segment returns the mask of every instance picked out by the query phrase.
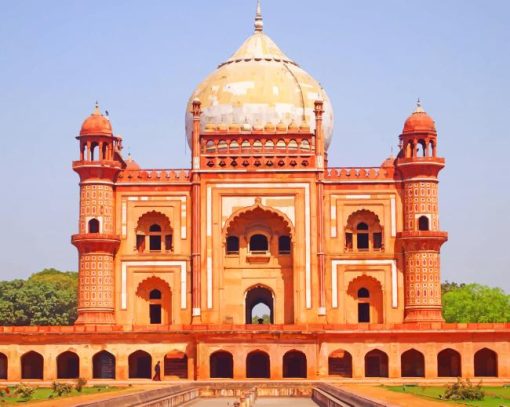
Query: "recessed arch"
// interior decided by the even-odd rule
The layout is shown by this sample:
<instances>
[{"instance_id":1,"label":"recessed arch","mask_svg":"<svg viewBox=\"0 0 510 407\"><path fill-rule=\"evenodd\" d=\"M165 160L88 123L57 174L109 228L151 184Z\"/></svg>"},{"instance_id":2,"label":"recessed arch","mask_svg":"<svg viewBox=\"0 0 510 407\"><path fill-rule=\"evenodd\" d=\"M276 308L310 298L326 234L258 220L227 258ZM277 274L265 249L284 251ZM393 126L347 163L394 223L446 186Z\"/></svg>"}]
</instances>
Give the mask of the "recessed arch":
<instances>
[{"instance_id":1,"label":"recessed arch","mask_svg":"<svg viewBox=\"0 0 510 407\"><path fill-rule=\"evenodd\" d=\"M170 325L172 321L172 290L168 283L159 277L152 276L145 279L138 284L136 291L136 306L135 323L142 325L159 325L163 324Z\"/></svg>"},{"instance_id":2,"label":"recessed arch","mask_svg":"<svg viewBox=\"0 0 510 407\"><path fill-rule=\"evenodd\" d=\"M269 317L270 323L274 323L274 293L272 289L266 286L261 284L257 284L247 289L245 293L245 300L246 324L250 324L254 323L252 318L254 317L253 312L254 307L259 304L263 304L268 307L270 312Z\"/></svg>"},{"instance_id":3,"label":"recessed arch","mask_svg":"<svg viewBox=\"0 0 510 407\"><path fill-rule=\"evenodd\" d=\"M151 379L152 367L152 358L150 354L142 350L138 350L130 354L128 358L129 374L129 378L147 379Z\"/></svg>"},{"instance_id":4,"label":"recessed arch","mask_svg":"<svg viewBox=\"0 0 510 407\"><path fill-rule=\"evenodd\" d=\"M450 348L447 348L438 353L437 358L438 373L438 377L462 377L461 360L461 356L459 352Z\"/></svg>"},{"instance_id":5,"label":"recessed arch","mask_svg":"<svg viewBox=\"0 0 510 407\"><path fill-rule=\"evenodd\" d=\"M421 231L429 231L430 229L430 221L428 216L423 215L418 218L418 230Z\"/></svg>"},{"instance_id":6,"label":"recessed arch","mask_svg":"<svg viewBox=\"0 0 510 407\"><path fill-rule=\"evenodd\" d=\"M362 275L355 278L349 282L347 290L346 305L347 309L357 310L348 314L347 319L349 323L382 323L384 319L383 310L383 304L382 285L380 281L371 276L366 275Z\"/></svg>"},{"instance_id":7,"label":"recessed arch","mask_svg":"<svg viewBox=\"0 0 510 407\"><path fill-rule=\"evenodd\" d=\"M70 351L67 351L62 353L57 356L57 379L75 379L79 378L80 368L80 360L78 355L74 352Z\"/></svg>"},{"instance_id":8,"label":"recessed arch","mask_svg":"<svg viewBox=\"0 0 510 407\"><path fill-rule=\"evenodd\" d=\"M352 356L349 352L342 349L338 349L331 353L328 358L328 375L333 376L338 376L348 378L352 377Z\"/></svg>"},{"instance_id":9,"label":"recessed arch","mask_svg":"<svg viewBox=\"0 0 510 407\"><path fill-rule=\"evenodd\" d=\"M283 357L283 378L307 378L307 360L306 356L303 352L296 350L292 350L285 353Z\"/></svg>"},{"instance_id":10,"label":"recessed arch","mask_svg":"<svg viewBox=\"0 0 510 407\"><path fill-rule=\"evenodd\" d=\"M41 380L43 379L44 365L44 359L42 355L34 351L30 351L21 356L21 379L34 379Z\"/></svg>"},{"instance_id":11,"label":"recessed arch","mask_svg":"<svg viewBox=\"0 0 510 407\"><path fill-rule=\"evenodd\" d=\"M247 355L246 362L246 378L270 378L270 359L269 355L265 352L260 350L256 350L251 352Z\"/></svg>"},{"instance_id":12,"label":"recessed arch","mask_svg":"<svg viewBox=\"0 0 510 407\"><path fill-rule=\"evenodd\" d=\"M8 378L8 360L7 356L4 353L0 353L0 380L7 380Z\"/></svg>"},{"instance_id":13,"label":"recessed arch","mask_svg":"<svg viewBox=\"0 0 510 407\"><path fill-rule=\"evenodd\" d=\"M115 379L116 375L116 360L114 355L107 351L104 350L99 352L94 355L92 360L93 364L93 379Z\"/></svg>"},{"instance_id":14,"label":"recessed arch","mask_svg":"<svg viewBox=\"0 0 510 407\"><path fill-rule=\"evenodd\" d=\"M175 350L166 354L164 358L164 376L173 376L177 377L181 379L188 379L188 358L186 353L179 351Z\"/></svg>"},{"instance_id":15,"label":"recessed arch","mask_svg":"<svg viewBox=\"0 0 510 407\"><path fill-rule=\"evenodd\" d=\"M209 359L210 363L210 378L233 378L233 357L231 353L223 350L219 350L211 354Z\"/></svg>"},{"instance_id":16,"label":"recessed arch","mask_svg":"<svg viewBox=\"0 0 510 407\"><path fill-rule=\"evenodd\" d=\"M234 225L245 215L252 214L256 218L260 218L270 216L277 216L283 223L285 232L292 238L294 229L293 224L286 214L272 207L262 205L260 199L257 198L256 202L254 205L237 210L229 217L225 223L223 230L223 235L225 236L236 235L231 230Z\"/></svg>"},{"instance_id":17,"label":"recessed arch","mask_svg":"<svg viewBox=\"0 0 510 407\"><path fill-rule=\"evenodd\" d=\"M474 368L476 377L498 377L498 356L496 352L488 348L484 348L477 351L474 355Z\"/></svg>"},{"instance_id":18,"label":"recessed arch","mask_svg":"<svg viewBox=\"0 0 510 407\"><path fill-rule=\"evenodd\" d=\"M88 233L93 234L95 234L100 233L100 223L98 219L94 218L93 218L88 221Z\"/></svg>"},{"instance_id":19,"label":"recessed arch","mask_svg":"<svg viewBox=\"0 0 510 407\"><path fill-rule=\"evenodd\" d=\"M425 373L425 364L424 355L420 352L415 349L410 349L401 354L401 377L424 377Z\"/></svg>"},{"instance_id":20,"label":"recessed arch","mask_svg":"<svg viewBox=\"0 0 510 407\"><path fill-rule=\"evenodd\" d=\"M388 355L384 352L378 349L374 349L366 354L364 359L365 361L365 377L388 377Z\"/></svg>"}]
</instances>

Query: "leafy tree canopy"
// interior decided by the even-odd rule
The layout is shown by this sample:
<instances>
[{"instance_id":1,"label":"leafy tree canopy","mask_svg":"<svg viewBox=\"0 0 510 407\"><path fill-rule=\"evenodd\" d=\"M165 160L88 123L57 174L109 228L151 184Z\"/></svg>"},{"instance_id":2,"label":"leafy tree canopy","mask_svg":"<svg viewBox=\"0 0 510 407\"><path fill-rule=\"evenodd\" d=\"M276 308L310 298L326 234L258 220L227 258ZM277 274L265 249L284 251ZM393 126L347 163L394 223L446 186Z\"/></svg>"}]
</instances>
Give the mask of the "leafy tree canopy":
<instances>
[{"instance_id":1,"label":"leafy tree canopy","mask_svg":"<svg viewBox=\"0 0 510 407\"><path fill-rule=\"evenodd\" d=\"M474 323L478 322L482 323L491 322L510 322L510 295L507 295L502 289L490 287L478 284L459 284L446 282L442 287L443 316L446 322L460 322L465 323L470 322Z\"/></svg>"},{"instance_id":2,"label":"leafy tree canopy","mask_svg":"<svg viewBox=\"0 0 510 407\"><path fill-rule=\"evenodd\" d=\"M55 269L45 269L42 271L34 274L25 280L0 281L0 325L11 326L34 325L72 325L77 317L77 296L78 274L74 272L62 272Z\"/></svg>"}]
</instances>

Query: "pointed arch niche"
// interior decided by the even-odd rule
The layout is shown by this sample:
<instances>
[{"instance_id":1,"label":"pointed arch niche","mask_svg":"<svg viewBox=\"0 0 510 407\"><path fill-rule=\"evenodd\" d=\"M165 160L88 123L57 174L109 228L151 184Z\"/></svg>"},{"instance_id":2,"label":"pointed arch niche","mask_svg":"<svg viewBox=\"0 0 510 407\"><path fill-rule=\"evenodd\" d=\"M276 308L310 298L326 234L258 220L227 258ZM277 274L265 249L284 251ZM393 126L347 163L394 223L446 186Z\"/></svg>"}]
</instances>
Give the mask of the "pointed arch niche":
<instances>
[{"instance_id":1,"label":"pointed arch niche","mask_svg":"<svg viewBox=\"0 0 510 407\"><path fill-rule=\"evenodd\" d=\"M136 228L136 234L135 249L139 254L146 253L154 254L161 253L169 253L173 251L173 230L169 218L161 212L155 211L151 211L142 215L138 220Z\"/></svg>"},{"instance_id":2,"label":"pointed arch niche","mask_svg":"<svg viewBox=\"0 0 510 407\"><path fill-rule=\"evenodd\" d=\"M170 325L172 322L172 292L170 287L167 282L157 277L149 277L142 281L138 286L136 292L136 304L134 310L134 320L136 325Z\"/></svg>"},{"instance_id":3,"label":"pointed arch niche","mask_svg":"<svg viewBox=\"0 0 510 407\"><path fill-rule=\"evenodd\" d=\"M294 323L294 287L296 283L297 274L294 268L294 227L291 220L282 212L274 208L262 205L259 197L254 205L237 210L227 220L222 232L222 238L224 247L222 259L223 267L222 279L240 281L241 291L238 285L222 284L224 292L221 298L222 303L219 309L230 310L228 315L224 315L222 319L241 324L252 323L252 309L258 304L263 304L269 308L270 323L289 324Z\"/></svg>"},{"instance_id":4,"label":"pointed arch niche","mask_svg":"<svg viewBox=\"0 0 510 407\"><path fill-rule=\"evenodd\" d=\"M381 283L372 276L362 275L350 281L347 291L346 302L346 310L353 310L345 315L347 323L383 323L384 318L383 307L383 295Z\"/></svg>"}]
</instances>

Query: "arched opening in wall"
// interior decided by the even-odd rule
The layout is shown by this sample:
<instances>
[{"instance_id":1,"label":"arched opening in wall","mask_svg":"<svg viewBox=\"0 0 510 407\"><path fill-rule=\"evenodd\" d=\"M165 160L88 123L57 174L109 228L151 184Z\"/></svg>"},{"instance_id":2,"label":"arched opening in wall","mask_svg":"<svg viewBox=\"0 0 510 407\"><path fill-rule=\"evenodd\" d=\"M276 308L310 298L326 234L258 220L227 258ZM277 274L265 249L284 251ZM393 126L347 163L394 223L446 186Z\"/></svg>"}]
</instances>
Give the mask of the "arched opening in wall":
<instances>
[{"instance_id":1,"label":"arched opening in wall","mask_svg":"<svg viewBox=\"0 0 510 407\"><path fill-rule=\"evenodd\" d=\"M425 368L424 355L420 352L414 349L411 349L401 354L401 377L424 377L425 373Z\"/></svg>"},{"instance_id":2,"label":"arched opening in wall","mask_svg":"<svg viewBox=\"0 0 510 407\"><path fill-rule=\"evenodd\" d=\"M90 149L90 157L91 161L96 161L94 160L98 159L97 152L98 148L98 144L96 143L92 143Z\"/></svg>"},{"instance_id":3,"label":"arched opening in wall","mask_svg":"<svg viewBox=\"0 0 510 407\"><path fill-rule=\"evenodd\" d=\"M78 355L75 353L70 351L66 351L58 355L57 360L57 379L74 379L79 378L80 362Z\"/></svg>"},{"instance_id":4,"label":"arched opening in wall","mask_svg":"<svg viewBox=\"0 0 510 407\"><path fill-rule=\"evenodd\" d=\"M377 215L371 211L363 209L352 213L348 218L345 228L345 251L358 251L362 252L369 251L384 251L383 229Z\"/></svg>"},{"instance_id":5,"label":"arched opening in wall","mask_svg":"<svg viewBox=\"0 0 510 407\"><path fill-rule=\"evenodd\" d=\"M461 357L460 353L452 349L446 349L438 353L437 359L438 371L438 377L462 377L461 364Z\"/></svg>"},{"instance_id":6,"label":"arched opening in wall","mask_svg":"<svg viewBox=\"0 0 510 407\"><path fill-rule=\"evenodd\" d=\"M358 290L357 296L358 294L358 323L370 323L370 293L368 289L363 287Z\"/></svg>"},{"instance_id":7,"label":"arched opening in wall","mask_svg":"<svg viewBox=\"0 0 510 407\"><path fill-rule=\"evenodd\" d=\"M6 355L2 353L0 353L0 380L7 380L8 376L8 359Z\"/></svg>"},{"instance_id":8,"label":"arched opening in wall","mask_svg":"<svg viewBox=\"0 0 510 407\"><path fill-rule=\"evenodd\" d=\"M93 234L99 233L100 231L100 223L98 219L93 218L88 221L88 233Z\"/></svg>"},{"instance_id":9,"label":"arched opening in wall","mask_svg":"<svg viewBox=\"0 0 510 407\"><path fill-rule=\"evenodd\" d=\"M257 350L249 353L246 359L246 372L247 378L270 378L270 358L268 354L262 351Z\"/></svg>"},{"instance_id":10,"label":"arched opening in wall","mask_svg":"<svg viewBox=\"0 0 510 407\"><path fill-rule=\"evenodd\" d=\"M283 357L283 378L307 378L307 362L306 355L302 352L295 350L293 350L286 353Z\"/></svg>"},{"instance_id":11,"label":"arched opening in wall","mask_svg":"<svg viewBox=\"0 0 510 407\"><path fill-rule=\"evenodd\" d=\"M417 150L417 157L426 157L427 150L427 146L425 141L424 140L420 140L418 141Z\"/></svg>"},{"instance_id":12,"label":"arched opening in wall","mask_svg":"<svg viewBox=\"0 0 510 407\"><path fill-rule=\"evenodd\" d=\"M498 358L497 353L487 348L483 348L475 353L474 358L474 368L476 377L498 377Z\"/></svg>"},{"instance_id":13,"label":"arched opening in wall","mask_svg":"<svg viewBox=\"0 0 510 407\"><path fill-rule=\"evenodd\" d=\"M218 148L218 153L226 153L228 149L228 145L226 141L224 140L220 140L218 144L217 150Z\"/></svg>"},{"instance_id":14,"label":"arched opening in wall","mask_svg":"<svg viewBox=\"0 0 510 407\"><path fill-rule=\"evenodd\" d=\"M116 375L115 372L115 367L116 363L114 355L106 351L100 351L94 355L92 360L93 364L93 379L115 379Z\"/></svg>"},{"instance_id":15,"label":"arched opening in wall","mask_svg":"<svg viewBox=\"0 0 510 407\"><path fill-rule=\"evenodd\" d=\"M236 236L228 236L226 240L226 254L229 255L238 255L239 253L239 238Z\"/></svg>"},{"instance_id":16,"label":"arched opening in wall","mask_svg":"<svg viewBox=\"0 0 510 407\"><path fill-rule=\"evenodd\" d=\"M338 376L348 378L352 377L352 357L350 353L346 351L340 349L333 352L328 358L328 375L333 376Z\"/></svg>"},{"instance_id":17,"label":"arched opening in wall","mask_svg":"<svg viewBox=\"0 0 510 407\"><path fill-rule=\"evenodd\" d=\"M388 357L386 353L382 351L376 349L369 352L365 355L365 377L388 377Z\"/></svg>"},{"instance_id":18,"label":"arched opening in wall","mask_svg":"<svg viewBox=\"0 0 510 407\"><path fill-rule=\"evenodd\" d=\"M291 241L290 236L279 236L278 241L278 251L279 255L287 255L291 253Z\"/></svg>"},{"instance_id":19,"label":"arched opening in wall","mask_svg":"<svg viewBox=\"0 0 510 407\"><path fill-rule=\"evenodd\" d=\"M255 140L253 143L253 151L256 152L260 152L262 149L263 145L261 141L259 140Z\"/></svg>"},{"instance_id":20,"label":"arched opening in wall","mask_svg":"<svg viewBox=\"0 0 510 407\"><path fill-rule=\"evenodd\" d=\"M364 275L356 278L350 282L347 291L347 301L346 305L347 309L356 310L358 312L351 312L346 315L348 323L383 323L383 310L382 287L380 282L371 276Z\"/></svg>"},{"instance_id":21,"label":"arched opening in wall","mask_svg":"<svg viewBox=\"0 0 510 407\"><path fill-rule=\"evenodd\" d=\"M277 150L286 150L286 144L284 140L283 139L279 139L277 142L276 147Z\"/></svg>"},{"instance_id":22,"label":"arched opening in wall","mask_svg":"<svg viewBox=\"0 0 510 407\"><path fill-rule=\"evenodd\" d=\"M129 371L129 378L142 379L150 379L152 370L152 358L150 354L141 350L139 350L129 355L128 359Z\"/></svg>"},{"instance_id":23,"label":"arched opening in wall","mask_svg":"<svg viewBox=\"0 0 510 407\"><path fill-rule=\"evenodd\" d=\"M296 140L292 139L288 144L288 150L297 150L298 148L298 142L297 144Z\"/></svg>"},{"instance_id":24,"label":"arched opening in wall","mask_svg":"<svg viewBox=\"0 0 510 407\"><path fill-rule=\"evenodd\" d=\"M151 211L139 217L136 229L136 250L140 253L145 252L148 248L151 253L166 252L173 251L173 230L170 224L170 221L167 216L159 212Z\"/></svg>"},{"instance_id":25,"label":"arched opening in wall","mask_svg":"<svg viewBox=\"0 0 510 407\"><path fill-rule=\"evenodd\" d=\"M260 234L256 234L252 236L251 235L249 242L249 249L251 254L266 254L269 248L267 236Z\"/></svg>"},{"instance_id":26,"label":"arched opening in wall","mask_svg":"<svg viewBox=\"0 0 510 407\"><path fill-rule=\"evenodd\" d=\"M264 149L267 151L273 151L275 146L273 141L272 140L268 140L268 142L267 140L264 146Z\"/></svg>"},{"instance_id":27,"label":"arched opening in wall","mask_svg":"<svg viewBox=\"0 0 510 407\"><path fill-rule=\"evenodd\" d=\"M274 300L272 291L264 286L257 285L247 290L245 303L246 317L246 324L265 323L274 323ZM263 314L263 312L268 312L268 314ZM262 322L259 320L262 319Z\"/></svg>"},{"instance_id":28,"label":"arched opening in wall","mask_svg":"<svg viewBox=\"0 0 510 407\"><path fill-rule=\"evenodd\" d=\"M233 152L238 151L240 147L239 143L235 140L232 140L229 146L230 151Z\"/></svg>"},{"instance_id":29,"label":"arched opening in wall","mask_svg":"<svg viewBox=\"0 0 510 407\"><path fill-rule=\"evenodd\" d=\"M34 351L30 351L21 357L21 379L34 379L43 380L43 372L44 360L42 355Z\"/></svg>"},{"instance_id":30,"label":"arched opening in wall","mask_svg":"<svg viewBox=\"0 0 510 407\"><path fill-rule=\"evenodd\" d=\"M216 151L216 147L213 141L212 140L208 140L210 141L207 141L205 151L206 149L206 153L214 153Z\"/></svg>"},{"instance_id":31,"label":"arched opening in wall","mask_svg":"<svg viewBox=\"0 0 510 407\"><path fill-rule=\"evenodd\" d=\"M137 288L136 295L135 318L135 323L142 325L156 325L165 324L170 325L172 322L172 293L170 287L167 282L157 277L149 277L141 282Z\"/></svg>"},{"instance_id":32,"label":"arched opening in wall","mask_svg":"<svg viewBox=\"0 0 510 407\"><path fill-rule=\"evenodd\" d=\"M164 362L164 376L173 376L182 379L188 379L188 358L186 354L182 352L177 351L173 351L165 355Z\"/></svg>"},{"instance_id":33,"label":"arched opening in wall","mask_svg":"<svg viewBox=\"0 0 510 407\"><path fill-rule=\"evenodd\" d=\"M224 351L218 351L210 354L210 378L233 378L233 357L231 353Z\"/></svg>"},{"instance_id":34,"label":"arched opening in wall","mask_svg":"<svg viewBox=\"0 0 510 407\"><path fill-rule=\"evenodd\" d=\"M108 144L104 143L102 147L102 154L101 159L103 160L107 160L109 159L108 154Z\"/></svg>"},{"instance_id":35,"label":"arched opening in wall","mask_svg":"<svg viewBox=\"0 0 510 407\"><path fill-rule=\"evenodd\" d=\"M418 220L418 225L419 231L428 231L430 230L429 219L427 216L420 216Z\"/></svg>"}]
</instances>

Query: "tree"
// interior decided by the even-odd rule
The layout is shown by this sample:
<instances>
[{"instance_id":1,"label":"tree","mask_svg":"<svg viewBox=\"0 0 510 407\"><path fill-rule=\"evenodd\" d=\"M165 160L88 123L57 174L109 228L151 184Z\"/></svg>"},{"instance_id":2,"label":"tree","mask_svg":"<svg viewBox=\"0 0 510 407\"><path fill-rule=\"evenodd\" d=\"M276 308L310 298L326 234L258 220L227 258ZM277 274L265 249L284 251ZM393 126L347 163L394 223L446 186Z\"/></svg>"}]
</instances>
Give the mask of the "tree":
<instances>
[{"instance_id":1,"label":"tree","mask_svg":"<svg viewBox=\"0 0 510 407\"><path fill-rule=\"evenodd\" d=\"M510 322L510 295L507 295L501 288L494 288L477 284L464 284L448 283L447 290L443 289L443 316L446 322L461 322L465 323L470 322L474 323L478 322L482 323L487 322Z\"/></svg>"},{"instance_id":2,"label":"tree","mask_svg":"<svg viewBox=\"0 0 510 407\"><path fill-rule=\"evenodd\" d=\"M30 325L71 325L76 320L77 312L77 293L78 277L76 272L61 272L55 269L46 269L38 273L34 274L26 280L0 281L0 325L13 325L17 326Z\"/></svg>"}]
</instances>

